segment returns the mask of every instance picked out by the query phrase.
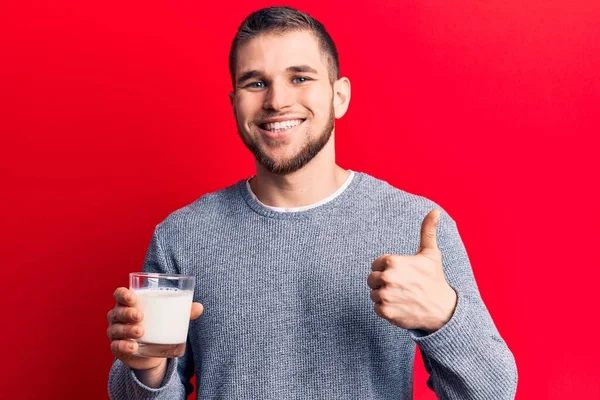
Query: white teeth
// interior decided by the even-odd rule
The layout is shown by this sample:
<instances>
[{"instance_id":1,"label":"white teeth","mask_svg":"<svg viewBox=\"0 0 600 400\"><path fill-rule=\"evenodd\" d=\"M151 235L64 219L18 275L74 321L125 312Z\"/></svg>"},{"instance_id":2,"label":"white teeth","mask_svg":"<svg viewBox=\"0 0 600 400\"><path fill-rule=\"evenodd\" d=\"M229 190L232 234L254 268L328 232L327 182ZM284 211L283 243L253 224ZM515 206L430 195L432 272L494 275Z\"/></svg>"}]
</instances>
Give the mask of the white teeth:
<instances>
[{"instance_id":1,"label":"white teeth","mask_svg":"<svg viewBox=\"0 0 600 400\"><path fill-rule=\"evenodd\" d=\"M289 120L285 121L271 123L268 123L264 125L266 130L272 131L289 129L298 125L303 122L301 121L303 120Z\"/></svg>"}]
</instances>

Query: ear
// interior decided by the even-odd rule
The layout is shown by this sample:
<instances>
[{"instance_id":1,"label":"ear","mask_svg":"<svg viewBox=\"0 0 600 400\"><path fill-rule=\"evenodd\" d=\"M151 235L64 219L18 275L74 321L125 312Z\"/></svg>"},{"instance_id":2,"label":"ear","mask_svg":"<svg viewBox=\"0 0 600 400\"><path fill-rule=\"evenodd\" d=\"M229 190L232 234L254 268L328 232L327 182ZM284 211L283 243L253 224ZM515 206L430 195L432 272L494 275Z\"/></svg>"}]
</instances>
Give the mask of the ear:
<instances>
[{"instance_id":1,"label":"ear","mask_svg":"<svg viewBox=\"0 0 600 400\"><path fill-rule=\"evenodd\" d=\"M334 83L333 87L334 95L334 106L335 118L338 119L344 116L347 111L349 105L351 94L351 87L349 79L345 77L342 77Z\"/></svg>"}]
</instances>

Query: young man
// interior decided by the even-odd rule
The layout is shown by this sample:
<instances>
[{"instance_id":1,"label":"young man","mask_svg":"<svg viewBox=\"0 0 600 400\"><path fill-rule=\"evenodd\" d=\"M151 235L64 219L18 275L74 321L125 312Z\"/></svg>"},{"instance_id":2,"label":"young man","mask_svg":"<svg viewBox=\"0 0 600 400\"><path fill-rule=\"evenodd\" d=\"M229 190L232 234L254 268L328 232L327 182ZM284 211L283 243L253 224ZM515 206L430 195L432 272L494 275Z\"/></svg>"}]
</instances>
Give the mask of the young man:
<instances>
[{"instance_id":1,"label":"young man","mask_svg":"<svg viewBox=\"0 0 600 400\"><path fill-rule=\"evenodd\" d=\"M275 7L254 12L242 24L233 43L229 60L234 89L230 98L241 139L256 158L256 176L209 195L170 215L156 227L144 265L144 271L193 275L198 277L185 356L175 359L145 358L133 356L137 343L126 340L142 336L141 315L134 316L135 295L124 287L115 291L116 307L108 313L110 346L116 358L109 376L109 391L112 399L184 399L191 390L189 379L196 374L198 398L300 399L412 399L412 372L416 343L421 349L429 377L428 384L441 399L513 399L516 390L517 374L514 359L498 332L478 292L467 255L453 219L432 201L397 189L366 174L345 170L334 163L335 119L344 116L350 100L350 81L340 77L336 47L322 25L307 15L288 7Z\"/></svg>"}]
</instances>

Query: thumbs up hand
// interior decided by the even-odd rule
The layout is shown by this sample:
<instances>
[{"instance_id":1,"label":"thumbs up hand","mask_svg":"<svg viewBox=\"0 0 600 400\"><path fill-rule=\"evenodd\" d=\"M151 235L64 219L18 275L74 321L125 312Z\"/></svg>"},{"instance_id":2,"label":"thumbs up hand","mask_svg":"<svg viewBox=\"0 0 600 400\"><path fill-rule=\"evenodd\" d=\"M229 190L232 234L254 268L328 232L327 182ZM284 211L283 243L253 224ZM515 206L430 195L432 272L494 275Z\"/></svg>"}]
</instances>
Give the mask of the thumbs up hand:
<instances>
[{"instance_id":1,"label":"thumbs up hand","mask_svg":"<svg viewBox=\"0 0 600 400\"><path fill-rule=\"evenodd\" d=\"M372 264L372 272L368 275L367 283L371 290L370 298L374 303L374 309L377 315L404 329L418 329L430 332L436 331L446 324L452 316L457 303L457 295L453 288L448 285L444 274L441 253L437 245L436 230L440 215L440 210L433 210L427 214L422 223L420 247L415 255L384 255L377 258Z\"/></svg>"}]
</instances>

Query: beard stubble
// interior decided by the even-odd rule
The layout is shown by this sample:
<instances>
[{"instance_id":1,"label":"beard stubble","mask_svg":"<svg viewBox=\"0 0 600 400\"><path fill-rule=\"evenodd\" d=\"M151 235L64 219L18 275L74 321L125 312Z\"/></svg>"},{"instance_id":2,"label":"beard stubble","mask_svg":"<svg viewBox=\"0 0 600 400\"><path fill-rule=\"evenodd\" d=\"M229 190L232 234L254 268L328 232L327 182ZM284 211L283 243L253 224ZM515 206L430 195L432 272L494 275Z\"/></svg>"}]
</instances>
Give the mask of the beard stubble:
<instances>
[{"instance_id":1,"label":"beard stubble","mask_svg":"<svg viewBox=\"0 0 600 400\"><path fill-rule=\"evenodd\" d=\"M330 110L328 121L320 134L315 137L309 134L299 152L289 159L277 162L267 155L257 142L249 138L245 138L240 132L238 124L238 133L246 147L251 151L257 162L270 172L279 175L286 175L297 171L310 162L325 146L329 142L334 127L335 117L332 103ZM272 147L280 145L285 147L286 143L274 142L268 145Z\"/></svg>"}]
</instances>

